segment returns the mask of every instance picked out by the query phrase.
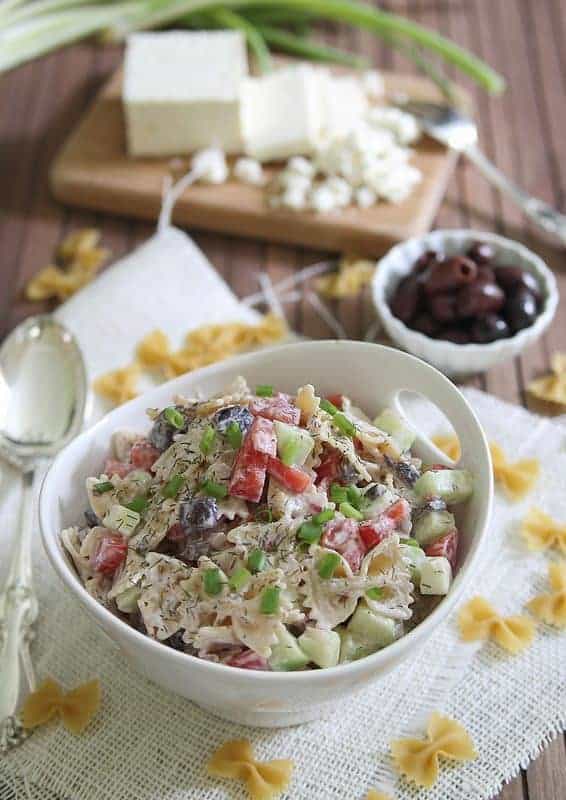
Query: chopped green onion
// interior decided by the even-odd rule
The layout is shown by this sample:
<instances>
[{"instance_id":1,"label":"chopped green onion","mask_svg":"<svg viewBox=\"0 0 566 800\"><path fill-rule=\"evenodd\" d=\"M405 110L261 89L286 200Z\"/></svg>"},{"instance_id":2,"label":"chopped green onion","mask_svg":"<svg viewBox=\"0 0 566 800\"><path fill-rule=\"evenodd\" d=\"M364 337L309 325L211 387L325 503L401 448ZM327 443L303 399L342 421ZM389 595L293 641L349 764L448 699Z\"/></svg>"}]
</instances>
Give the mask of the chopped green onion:
<instances>
[{"instance_id":1,"label":"chopped green onion","mask_svg":"<svg viewBox=\"0 0 566 800\"><path fill-rule=\"evenodd\" d=\"M340 512L346 517L361 521L365 518L362 513L351 504L348 502L341 502L339 508Z\"/></svg>"},{"instance_id":2,"label":"chopped green onion","mask_svg":"<svg viewBox=\"0 0 566 800\"><path fill-rule=\"evenodd\" d=\"M235 571L230 578L229 581L230 588L237 592L241 590L249 581L252 577L251 573L244 567L241 567Z\"/></svg>"},{"instance_id":3,"label":"chopped green onion","mask_svg":"<svg viewBox=\"0 0 566 800\"><path fill-rule=\"evenodd\" d=\"M143 495L139 495L133 499L130 503L125 504L125 507L131 510L141 514L148 506L148 502L147 498Z\"/></svg>"},{"instance_id":4,"label":"chopped green onion","mask_svg":"<svg viewBox=\"0 0 566 800\"><path fill-rule=\"evenodd\" d=\"M378 600L382 599L384 594L383 590L379 587L373 587L366 591L366 595L369 599L374 600Z\"/></svg>"},{"instance_id":5,"label":"chopped green onion","mask_svg":"<svg viewBox=\"0 0 566 800\"><path fill-rule=\"evenodd\" d=\"M311 522L304 522L300 527L298 531L298 538L310 544L318 542L322 534L322 529L321 525Z\"/></svg>"},{"instance_id":6,"label":"chopped green onion","mask_svg":"<svg viewBox=\"0 0 566 800\"><path fill-rule=\"evenodd\" d=\"M203 455L208 455L211 451L215 441L216 435L216 430L211 426L213 425L208 425L204 431L200 443L200 450Z\"/></svg>"},{"instance_id":7,"label":"chopped green onion","mask_svg":"<svg viewBox=\"0 0 566 800\"><path fill-rule=\"evenodd\" d=\"M268 45L272 45L281 51L314 61L335 63L357 68L367 68L368 63L366 58L332 47L324 45L300 35L296 35L285 30L272 27L259 21L257 27ZM296 25L295 19L292 23Z\"/></svg>"},{"instance_id":8,"label":"chopped green onion","mask_svg":"<svg viewBox=\"0 0 566 800\"><path fill-rule=\"evenodd\" d=\"M420 548L420 544L419 543L416 539L412 538L400 538L400 543L403 544L414 547Z\"/></svg>"},{"instance_id":9,"label":"chopped green onion","mask_svg":"<svg viewBox=\"0 0 566 800\"><path fill-rule=\"evenodd\" d=\"M279 609L280 597L280 588L275 586L268 586L262 591L260 602L260 612L265 615L272 615L277 613Z\"/></svg>"},{"instance_id":10,"label":"chopped green onion","mask_svg":"<svg viewBox=\"0 0 566 800\"><path fill-rule=\"evenodd\" d=\"M268 524L273 521L273 516L272 511L268 508L264 508L262 509L258 509L255 514L255 520L259 522Z\"/></svg>"},{"instance_id":11,"label":"chopped green onion","mask_svg":"<svg viewBox=\"0 0 566 800\"><path fill-rule=\"evenodd\" d=\"M312 517L312 522L318 525L322 525L327 522L333 519L335 515L335 511L329 508L320 512Z\"/></svg>"},{"instance_id":12,"label":"chopped green onion","mask_svg":"<svg viewBox=\"0 0 566 800\"><path fill-rule=\"evenodd\" d=\"M338 484L332 484L330 488L330 497L333 502L337 503L346 502L348 498L347 491L346 487L344 487Z\"/></svg>"},{"instance_id":13,"label":"chopped green onion","mask_svg":"<svg viewBox=\"0 0 566 800\"><path fill-rule=\"evenodd\" d=\"M185 424L185 418L183 414L174 407L173 406L165 409L163 415L167 422L171 424L175 429L181 429Z\"/></svg>"},{"instance_id":14,"label":"chopped green onion","mask_svg":"<svg viewBox=\"0 0 566 800\"><path fill-rule=\"evenodd\" d=\"M269 385L258 385L256 388L256 395L262 397L269 397L273 396L274 392L273 386Z\"/></svg>"},{"instance_id":15,"label":"chopped green onion","mask_svg":"<svg viewBox=\"0 0 566 800\"><path fill-rule=\"evenodd\" d=\"M354 437L356 433L356 429L354 424L347 418L343 412L338 411L333 417L332 421L336 428L346 435L352 437Z\"/></svg>"},{"instance_id":16,"label":"chopped green onion","mask_svg":"<svg viewBox=\"0 0 566 800\"><path fill-rule=\"evenodd\" d=\"M264 552L260 549L255 549L250 552L247 561L247 565L250 570L255 573L260 572L264 570L267 564L267 558Z\"/></svg>"},{"instance_id":17,"label":"chopped green onion","mask_svg":"<svg viewBox=\"0 0 566 800\"><path fill-rule=\"evenodd\" d=\"M162 497L170 498L174 498L177 494L184 482L184 477L181 475L175 475L167 482L161 490Z\"/></svg>"},{"instance_id":18,"label":"chopped green onion","mask_svg":"<svg viewBox=\"0 0 566 800\"><path fill-rule=\"evenodd\" d=\"M207 594L214 596L219 594L222 589L222 580L219 568L210 568L205 570L203 579L204 589Z\"/></svg>"},{"instance_id":19,"label":"chopped green onion","mask_svg":"<svg viewBox=\"0 0 566 800\"><path fill-rule=\"evenodd\" d=\"M240 426L235 422L231 422L228 426L226 430L226 437L230 445L234 449L239 449L241 446L243 438L242 432Z\"/></svg>"},{"instance_id":20,"label":"chopped green onion","mask_svg":"<svg viewBox=\"0 0 566 800\"><path fill-rule=\"evenodd\" d=\"M346 490L348 502L359 510L362 498L362 494L360 490L354 485L349 485Z\"/></svg>"},{"instance_id":21,"label":"chopped green onion","mask_svg":"<svg viewBox=\"0 0 566 800\"><path fill-rule=\"evenodd\" d=\"M325 411L332 416L333 416L337 413L339 409L332 403L328 400L323 397L320 401L320 408Z\"/></svg>"},{"instance_id":22,"label":"chopped green onion","mask_svg":"<svg viewBox=\"0 0 566 800\"><path fill-rule=\"evenodd\" d=\"M328 579L332 577L336 569L340 563L340 556L336 553L326 553L319 561L317 567L319 576L324 579Z\"/></svg>"},{"instance_id":23,"label":"chopped green onion","mask_svg":"<svg viewBox=\"0 0 566 800\"><path fill-rule=\"evenodd\" d=\"M228 494L228 488L224 485L210 480L206 480L201 487L202 491L208 496L213 497L217 499L224 499Z\"/></svg>"},{"instance_id":24,"label":"chopped green onion","mask_svg":"<svg viewBox=\"0 0 566 800\"><path fill-rule=\"evenodd\" d=\"M113 483L109 481L103 481L93 485L93 490L95 494L101 494L105 493L114 489L115 487Z\"/></svg>"}]
</instances>

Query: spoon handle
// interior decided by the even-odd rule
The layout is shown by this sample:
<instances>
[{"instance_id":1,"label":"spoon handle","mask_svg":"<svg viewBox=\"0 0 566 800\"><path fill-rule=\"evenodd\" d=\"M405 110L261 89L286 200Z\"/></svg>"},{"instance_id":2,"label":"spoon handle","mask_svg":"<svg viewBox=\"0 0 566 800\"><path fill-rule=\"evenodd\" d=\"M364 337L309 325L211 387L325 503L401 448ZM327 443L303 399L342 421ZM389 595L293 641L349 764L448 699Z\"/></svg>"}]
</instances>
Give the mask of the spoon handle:
<instances>
[{"instance_id":1,"label":"spoon handle","mask_svg":"<svg viewBox=\"0 0 566 800\"><path fill-rule=\"evenodd\" d=\"M470 146L463 151L468 158L475 164L489 181L512 199L522 209L524 213L543 229L559 238L562 242L566 244L566 217L544 201L534 197L519 187L502 172L475 146Z\"/></svg>"},{"instance_id":2,"label":"spoon handle","mask_svg":"<svg viewBox=\"0 0 566 800\"><path fill-rule=\"evenodd\" d=\"M29 655L28 647L32 632L32 626L37 616L37 602L32 587L31 544L34 521L34 495L33 491L34 471L30 470L23 473L23 486L21 504L21 521L20 536L16 539L12 561L6 585L0 596L0 726L8 719L13 718L17 707L21 682L20 652L26 655L26 672L31 690L35 688L35 678Z\"/></svg>"}]
</instances>

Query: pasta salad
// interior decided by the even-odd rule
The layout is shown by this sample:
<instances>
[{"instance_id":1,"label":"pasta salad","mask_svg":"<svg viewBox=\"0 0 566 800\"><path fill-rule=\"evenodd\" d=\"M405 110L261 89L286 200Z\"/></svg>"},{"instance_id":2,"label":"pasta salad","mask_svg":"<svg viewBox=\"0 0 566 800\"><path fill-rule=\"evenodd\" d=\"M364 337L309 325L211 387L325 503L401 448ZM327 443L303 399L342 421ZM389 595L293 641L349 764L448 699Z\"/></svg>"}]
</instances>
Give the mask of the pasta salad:
<instances>
[{"instance_id":1,"label":"pasta salad","mask_svg":"<svg viewBox=\"0 0 566 800\"><path fill-rule=\"evenodd\" d=\"M147 435L123 430L113 433L110 453L101 474L85 480L89 503L84 523L62 531L62 540L88 593L121 618L153 639L194 656L246 669L284 671L331 667L369 655L404 635L448 591L457 562L459 536L453 507L470 499L474 481L469 471L424 464L411 453L415 432L390 410L385 409L372 421L345 396L319 397L312 385L301 386L293 396L266 385L251 390L241 377L222 396L202 400L177 397L168 408L147 410L152 424Z\"/></svg>"}]
</instances>

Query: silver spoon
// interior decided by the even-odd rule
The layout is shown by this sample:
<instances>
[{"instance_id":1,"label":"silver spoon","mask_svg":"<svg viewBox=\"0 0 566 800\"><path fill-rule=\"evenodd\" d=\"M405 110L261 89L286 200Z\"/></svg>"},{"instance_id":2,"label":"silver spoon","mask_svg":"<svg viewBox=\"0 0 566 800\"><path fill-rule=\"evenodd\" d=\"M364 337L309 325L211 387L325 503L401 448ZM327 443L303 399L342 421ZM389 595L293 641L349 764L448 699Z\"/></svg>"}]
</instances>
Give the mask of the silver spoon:
<instances>
[{"instance_id":1,"label":"silver spoon","mask_svg":"<svg viewBox=\"0 0 566 800\"><path fill-rule=\"evenodd\" d=\"M454 150L462 153L474 163L489 181L512 199L523 211L531 219L544 230L558 237L562 242L566 244L566 217L551 206L543 201L530 195L518 186L494 165L477 146L478 132L476 124L469 116L455 108L430 102L413 101L405 97L395 98L396 104L416 117L424 131L433 138Z\"/></svg>"},{"instance_id":2,"label":"silver spoon","mask_svg":"<svg viewBox=\"0 0 566 800\"><path fill-rule=\"evenodd\" d=\"M38 609L32 582L32 539L35 503L33 489L35 474L41 463L54 456L80 429L84 420L87 392L86 374L81 354L73 336L50 316L31 317L11 332L0 349L0 456L21 472L22 484L20 535L16 540L6 584L0 594L0 753L20 743L26 735L16 716L21 683L21 663L31 690L35 689L35 675L30 657L29 646Z\"/></svg>"}]
</instances>

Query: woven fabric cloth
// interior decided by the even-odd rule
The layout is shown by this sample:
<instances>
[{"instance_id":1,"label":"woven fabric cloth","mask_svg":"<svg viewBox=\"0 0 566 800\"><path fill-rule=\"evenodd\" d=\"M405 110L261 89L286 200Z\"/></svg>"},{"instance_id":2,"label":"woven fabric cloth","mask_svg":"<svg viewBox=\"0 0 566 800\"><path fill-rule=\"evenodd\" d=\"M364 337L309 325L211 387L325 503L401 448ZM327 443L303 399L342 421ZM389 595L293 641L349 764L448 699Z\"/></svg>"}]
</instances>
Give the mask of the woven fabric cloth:
<instances>
[{"instance_id":1,"label":"woven fabric cloth","mask_svg":"<svg viewBox=\"0 0 566 800\"><path fill-rule=\"evenodd\" d=\"M0 800L12 798L94 800L245 800L243 786L207 777L205 765L212 752L228 738L250 738L260 759L292 758L296 767L287 797L296 800L362 800L370 787L380 788L401 800L423 796L395 776L389 756L389 741L406 735L420 735L430 711L439 710L464 723L479 753L478 760L462 765L444 765L438 784L426 794L430 800L486 800L536 754L542 746L564 728L566 717L566 637L541 624L533 645L520 656L508 656L492 644L462 644L452 616L409 661L359 695L338 703L329 719L303 726L275 731L248 729L215 718L183 699L161 689L135 673L126 660L62 588L36 539L35 574L40 604L34 659L39 677L53 676L69 688L98 675L103 688L103 708L84 734L76 738L54 722L38 730L21 746L0 761ZM504 614L520 613L526 600L545 589L548 557L526 553L518 535L520 521L533 502L556 518L566 520L566 429L475 390L465 390L490 439L497 441L512 458L535 456L540 459L544 473L533 495L520 504L510 504L498 493L487 542L470 593L482 593ZM2 492L0 539L4 545L4 530L14 530L18 498L17 483L7 473ZM441 420L428 408L418 404L411 410L427 433L446 432ZM73 325L67 309L65 320Z\"/></svg>"}]
</instances>

